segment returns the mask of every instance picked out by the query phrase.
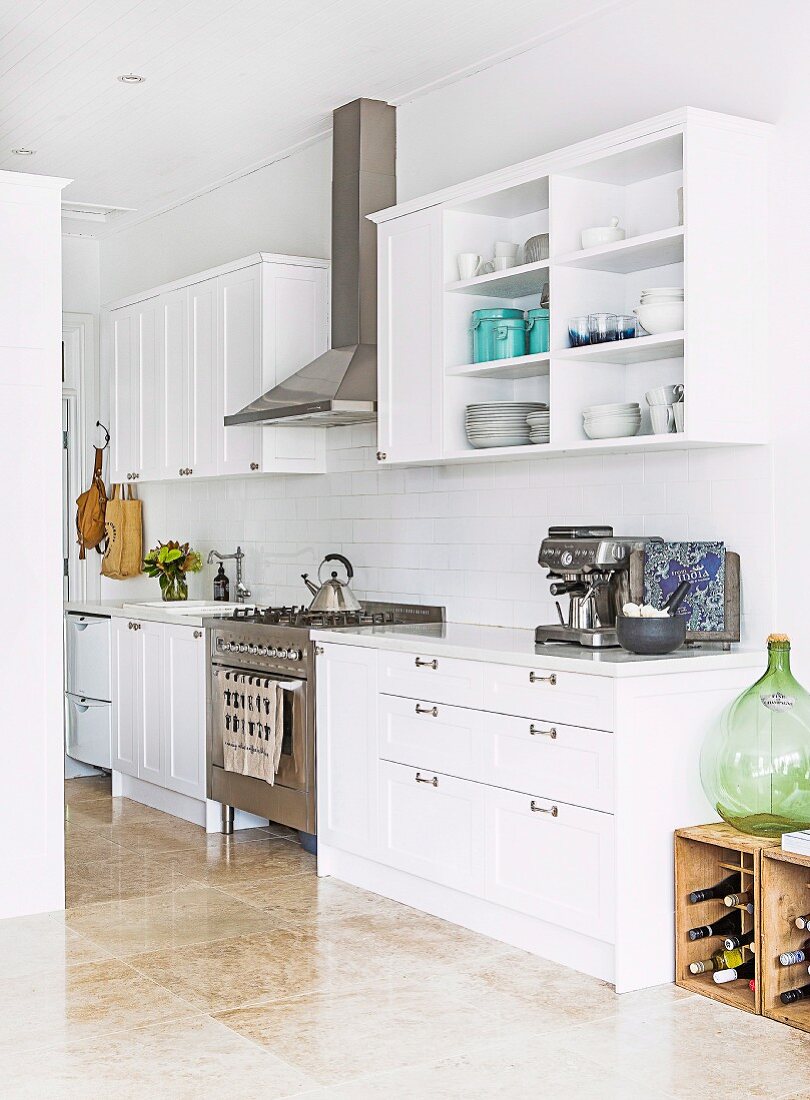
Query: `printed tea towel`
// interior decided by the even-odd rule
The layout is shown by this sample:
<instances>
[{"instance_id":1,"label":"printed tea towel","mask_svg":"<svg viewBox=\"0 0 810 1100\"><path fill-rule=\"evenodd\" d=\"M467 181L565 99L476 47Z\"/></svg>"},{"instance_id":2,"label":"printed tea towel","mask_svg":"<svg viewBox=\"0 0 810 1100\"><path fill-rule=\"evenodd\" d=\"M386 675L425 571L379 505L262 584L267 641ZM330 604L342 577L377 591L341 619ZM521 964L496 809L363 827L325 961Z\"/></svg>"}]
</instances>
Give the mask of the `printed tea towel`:
<instances>
[{"instance_id":1,"label":"printed tea towel","mask_svg":"<svg viewBox=\"0 0 810 1100\"><path fill-rule=\"evenodd\" d=\"M659 608L683 580L691 582L690 590L677 612L689 618L687 630L694 632L712 632L725 630L725 543L717 541L695 542L694 541L653 543L648 545L645 552L644 581L644 600Z\"/></svg>"}]
</instances>

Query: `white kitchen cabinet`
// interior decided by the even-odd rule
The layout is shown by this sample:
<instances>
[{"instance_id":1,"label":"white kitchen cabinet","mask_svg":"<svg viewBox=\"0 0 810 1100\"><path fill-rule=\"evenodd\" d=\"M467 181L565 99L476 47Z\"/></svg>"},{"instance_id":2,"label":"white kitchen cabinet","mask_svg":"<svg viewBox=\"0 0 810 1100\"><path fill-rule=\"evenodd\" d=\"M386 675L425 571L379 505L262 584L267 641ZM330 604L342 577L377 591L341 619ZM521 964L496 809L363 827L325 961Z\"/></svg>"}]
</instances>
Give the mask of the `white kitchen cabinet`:
<instances>
[{"instance_id":1,"label":"white kitchen cabinet","mask_svg":"<svg viewBox=\"0 0 810 1100\"><path fill-rule=\"evenodd\" d=\"M130 620L116 618L111 620L112 718L112 769L137 778L139 751L138 739L139 717L141 709L138 673L140 665L139 642Z\"/></svg>"},{"instance_id":2,"label":"white kitchen cabinet","mask_svg":"<svg viewBox=\"0 0 810 1100\"><path fill-rule=\"evenodd\" d=\"M208 477L217 473L218 420L217 381L218 329L217 280L207 279L188 288L187 316L188 327L187 376L186 380L187 404L187 448L180 465L190 468L194 477Z\"/></svg>"},{"instance_id":3,"label":"white kitchen cabinet","mask_svg":"<svg viewBox=\"0 0 810 1100\"><path fill-rule=\"evenodd\" d=\"M388 865L443 885L472 894L481 893L484 883L484 786L432 771L381 761L379 765L380 787L380 857Z\"/></svg>"},{"instance_id":4,"label":"white kitchen cabinet","mask_svg":"<svg viewBox=\"0 0 810 1100\"><path fill-rule=\"evenodd\" d=\"M164 785L170 789L200 800L205 798L206 788L205 725L206 721L205 700L206 655L203 629L180 626L163 625L162 632L163 699L162 710L164 724L163 739L165 758Z\"/></svg>"},{"instance_id":5,"label":"white kitchen cabinet","mask_svg":"<svg viewBox=\"0 0 810 1100\"><path fill-rule=\"evenodd\" d=\"M442 452L442 214L438 207L398 217L378 227L378 459L383 462L402 462L432 459Z\"/></svg>"},{"instance_id":6,"label":"white kitchen cabinet","mask_svg":"<svg viewBox=\"0 0 810 1100\"><path fill-rule=\"evenodd\" d=\"M490 901L603 941L612 942L614 935L614 893L613 816L540 797L486 787L486 878L485 897Z\"/></svg>"},{"instance_id":7,"label":"white kitchen cabinet","mask_svg":"<svg viewBox=\"0 0 810 1100\"><path fill-rule=\"evenodd\" d=\"M325 471L325 439L322 427L224 426L224 417L236 412L328 349L328 262L261 254L149 291L147 297L114 303L105 310L102 328L102 362L111 375L111 481L179 479L278 472L319 473Z\"/></svg>"},{"instance_id":8,"label":"white kitchen cabinet","mask_svg":"<svg viewBox=\"0 0 810 1100\"><path fill-rule=\"evenodd\" d=\"M319 842L334 844L343 850L362 855L373 855L377 846L377 664L375 652L363 648L323 646L317 649L316 682L318 725L317 769Z\"/></svg>"},{"instance_id":9,"label":"white kitchen cabinet","mask_svg":"<svg viewBox=\"0 0 810 1100\"><path fill-rule=\"evenodd\" d=\"M205 797L205 649L204 632L201 628L114 617L111 621L113 681L112 685L113 769L143 781L203 801Z\"/></svg>"},{"instance_id":10,"label":"white kitchen cabinet","mask_svg":"<svg viewBox=\"0 0 810 1100\"><path fill-rule=\"evenodd\" d=\"M187 464L188 442L188 420L191 395L188 383L189 336L188 331L188 290L182 289L159 296L159 368L160 390L141 416L145 431L154 429L150 425L157 425L159 445L159 457L156 473L144 470L142 477L150 479L178 477L182 467Z\"/></svg>"}]
</instances>

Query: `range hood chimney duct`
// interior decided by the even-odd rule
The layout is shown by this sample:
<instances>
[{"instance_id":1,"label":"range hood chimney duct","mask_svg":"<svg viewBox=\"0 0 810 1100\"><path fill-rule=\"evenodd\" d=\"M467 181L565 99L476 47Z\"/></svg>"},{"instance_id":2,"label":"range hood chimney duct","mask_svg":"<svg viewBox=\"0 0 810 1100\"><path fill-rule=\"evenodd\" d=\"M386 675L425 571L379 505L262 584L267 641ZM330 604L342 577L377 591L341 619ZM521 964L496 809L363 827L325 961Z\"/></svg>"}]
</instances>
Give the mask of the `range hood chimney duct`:
<instances>
[{"instance_id":1,"label":"range hood chimney duct","mask_svg":"<svg viewBox=\"0 0 810 1100\"><path fill-rule=\"evenodd\" d=\"M377 277L376 226L365 216L396 203L396 149L395 108L381 101L358 99L339 108L333 112L331 348L236 414L224 417L226 426L248 424L275 424L328 427L376 420L377 402Z\"/></svg>"}]
</instances>

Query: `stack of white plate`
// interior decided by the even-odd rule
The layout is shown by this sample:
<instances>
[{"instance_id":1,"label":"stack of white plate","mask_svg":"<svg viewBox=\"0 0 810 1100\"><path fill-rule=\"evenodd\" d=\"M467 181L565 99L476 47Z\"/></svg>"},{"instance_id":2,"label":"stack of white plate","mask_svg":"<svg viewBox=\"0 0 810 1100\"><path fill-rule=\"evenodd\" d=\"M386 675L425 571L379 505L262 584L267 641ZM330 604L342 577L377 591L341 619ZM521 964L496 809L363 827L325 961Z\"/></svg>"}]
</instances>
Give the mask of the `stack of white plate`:
<instances>
[{"instance_id":1,"label":"stack of white plate","mask_svg":"<svg viewBox=\"0 0 810 1100\"><path fill-rule=\"evenodd\" d=\"M526 418L530 433L530 442L534 444L541 444L548 443L550 438L550 412L547 410L529 414Z\"/></svg>"},{"instance_id":2,"label":"stack of white plate","mask_svg":"<svg viewBox=\"0 0 810 1100\"><path fill-rule=\"evenodd\" d=\"M548 406L539 402L495 401L470 405L466 409L465 425L467 437L471 445L476 448L488 448L527 445L530 441L530 430L526 419L529 414L547 410Z\"/></svg>"},{"instance_id":3,"label":"stack of white plate","mask_svg":"<svg viewBox=\"0 0 810 1100\"><path fill-rule=\"evenodd\" d=\"M640 324L649 334L662 334L684 329L684 289L675 287L648 288L642 291L639 307L635 311Z\"/></svg>"},{"instance_id":4,"label":"stack of white plate","mask_svg":"<svg viewBox=\"0 0 810 1100\"><path fill-rule=\"evenodd\" d=\"M591 406L583 410L584 432L591 439L602 439L635 436L638 432L641 422L641 410L638 403L617 403Z\"/></svg>"}]
</instances>

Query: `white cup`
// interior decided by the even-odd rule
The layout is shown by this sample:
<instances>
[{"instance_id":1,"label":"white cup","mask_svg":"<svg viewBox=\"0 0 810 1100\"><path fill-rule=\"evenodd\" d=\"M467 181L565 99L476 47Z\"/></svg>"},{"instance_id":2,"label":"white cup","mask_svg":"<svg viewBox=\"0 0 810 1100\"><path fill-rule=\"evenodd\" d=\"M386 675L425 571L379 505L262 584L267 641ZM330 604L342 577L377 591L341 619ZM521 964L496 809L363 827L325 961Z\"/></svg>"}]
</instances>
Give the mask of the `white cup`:
<instances>
[{"instance_id":1,"label":"white cup","mask_svg":"<svg viewBox=\"0 0 810 1100\"><path fill-rule=\"evenodd\" d=\"M496 241L494 248L494 257L499 258L508 257L514 262L518 249L518 244L504 241Z\"/></svg>"},{"instance_id":2,"label":"white cup","mask_svg":"<svg viewBox=\"0 0 810 1100\"><path fill-rule=\"evenodd\" d=\"M514 266L514 257L496 256L492 261L492 269L495 271L504 271Z\"/></svg>"},{"instance_id":3,"label":"white cup","mask_svg":"<svg viewBox=\"0 0 810 1100\"><path fill-rule=\"evenodd\" d=\"M684 425L685 405L683 401L678 401L672 406L674 415L675 427L676 432L682 433L684 430Z\"/></svg>"},{"instance_id":4,"label":"white cup","mask_svg":"<svg viewBox=\"0 0 810 1100\"><path fill-rule=\"evenodd\" d=\"M652 405L649 410L652 427L654 434L664 434L672 432L674 427L674 422L673 407L670 405Z\"/></svg>"},{"instance_id":5,"label":"white cup","mask_svg":"<svg viewBox=\"0 0 810 1100\"><path fill-rule=\"evenodd\" d=\"M457 260L459 276L462 280L474 278L479 273L481 266L481 256L473 253L462 253L457 255Z\"/></svg>"}]
</instances>

